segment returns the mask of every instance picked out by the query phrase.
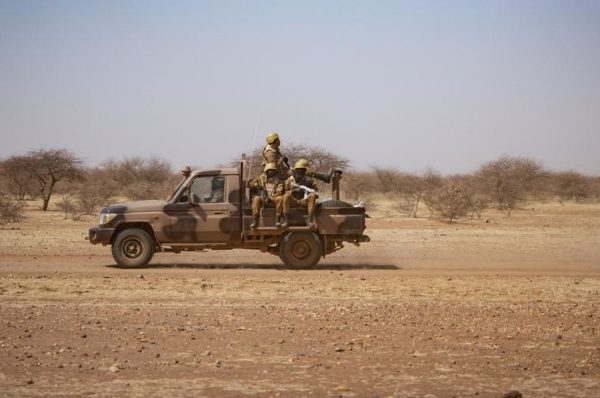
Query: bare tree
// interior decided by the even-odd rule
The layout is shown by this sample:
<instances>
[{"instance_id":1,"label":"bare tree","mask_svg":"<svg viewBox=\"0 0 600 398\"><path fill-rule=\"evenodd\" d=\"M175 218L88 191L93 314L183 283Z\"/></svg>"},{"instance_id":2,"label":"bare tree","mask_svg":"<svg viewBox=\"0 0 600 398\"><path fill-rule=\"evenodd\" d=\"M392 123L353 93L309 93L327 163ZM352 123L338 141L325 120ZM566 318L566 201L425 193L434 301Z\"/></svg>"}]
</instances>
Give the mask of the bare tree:
<instances>
[{"instance_id":1,"label":"bare tree","mask_svg":"<svg viewBox=\"0 0 600 398\"><path fill-rule=\"evenodd\" d=\"M526 201L526 195L535 189L537 183L544 174L544 170L539 162L528 158L503 156L497 160L482 165L477 172L476 175L480 180L485 193L489 194L498 209L507 211L507 215L520 203Z\"/></svg>"},{"instance_id":2,"label":"bare tree","mask_svg":"<svg viewBox=\"0 0 600 398\"><path fill-rule=\"evenodd\" d=\"M0 163L0 170L6 191L11 194L12 194L19 200L24 200L26 196L33 197L37 196L36 189L36 181L32 172L32 160L30 156L26 155L14 155L5 160Z\"/></svg>"},{"instance_id":3,"label":"bare tree","mask_svg":"<svg viewBox=\"0 0 600 398\"><path fill-rule=\"evenodd\" d=\"M57 183L64 180L71 180L81 178L80 160L71 152L65 149L55 149L45 150L41 150L28 152L27 156L30 160L32 174L39 184L39 188L43 201L42 209L46 211L52 194Z\"/></svg>"}]
</instances>

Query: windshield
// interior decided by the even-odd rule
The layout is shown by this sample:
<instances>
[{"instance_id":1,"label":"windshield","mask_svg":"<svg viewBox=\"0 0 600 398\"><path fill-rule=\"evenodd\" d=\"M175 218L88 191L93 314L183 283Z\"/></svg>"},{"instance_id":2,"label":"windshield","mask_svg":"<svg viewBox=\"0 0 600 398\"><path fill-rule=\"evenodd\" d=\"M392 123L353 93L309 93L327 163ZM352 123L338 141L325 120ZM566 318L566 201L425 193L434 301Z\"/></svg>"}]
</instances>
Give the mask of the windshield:
<instances>
[{"instance_id":1,"label":"windshield","mask_svg":"<svg viewBox=\"0 0 600 398\"><path fill-rule=\"evenodd\" d=\"M177 187L170 196L167 201L170 202L175 198L180 190L186 185L189 180L191 176L187 176L189 177L184 178L178 185Z\"/></svg>"}]
</instances>

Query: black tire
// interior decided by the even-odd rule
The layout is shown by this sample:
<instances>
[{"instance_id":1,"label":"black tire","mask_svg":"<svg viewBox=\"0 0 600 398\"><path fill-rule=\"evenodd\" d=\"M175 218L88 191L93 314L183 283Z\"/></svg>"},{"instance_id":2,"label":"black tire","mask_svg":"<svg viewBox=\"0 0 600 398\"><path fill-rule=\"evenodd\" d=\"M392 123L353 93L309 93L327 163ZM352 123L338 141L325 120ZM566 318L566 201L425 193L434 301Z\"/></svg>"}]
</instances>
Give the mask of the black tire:
<instances>
[{"instance_id":1,"label":"black tire","mask_svg":"<svg viewBox=\"0 0 600 398\"><path fill-rule=\"evenodd\" d=\"M130 268L135 267L139 267L147 265L153 256L155 247L153 239L147 232L142 229L136 228L129 228L121 231L112 243L112 253L114 259L119 266Z\"/></svg>"},{"instance_id":2,"label":"black tire","mask_svg":"<svg viewBox=\"0 0 600 398\"><path fill-rule=\"evenodd\" d=\"M319 204L320 207L325 208L349 208L353 207L352 205L346 202L340 200L336 200L330 199L332 200L327 200L320 203Z\"/></svg>"},{"instance_id":3,"label":"black tire","mask_svg":"<svg viewBox=\"0 0 600 398\"><path fill-rule=\"evenodd\" d=\"M311 267L316 265L319 261L322 255L322 247L320 239L315 233L307 232L293 232L284 236L279 245L279 257L285 265L292 267Z\"/></svg>"}]
</instances>

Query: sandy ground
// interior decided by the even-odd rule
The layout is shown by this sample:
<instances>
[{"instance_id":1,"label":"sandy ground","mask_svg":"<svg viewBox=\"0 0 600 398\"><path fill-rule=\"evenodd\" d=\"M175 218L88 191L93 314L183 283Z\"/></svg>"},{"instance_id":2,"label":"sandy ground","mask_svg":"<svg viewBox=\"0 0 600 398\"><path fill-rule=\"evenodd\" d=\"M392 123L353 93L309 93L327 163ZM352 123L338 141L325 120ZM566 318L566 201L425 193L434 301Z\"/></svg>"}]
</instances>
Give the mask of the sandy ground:
<instances>
[{"instance_id":1,"label":"sandy ground","mask_svg":"<svg viewBox=\"0 0 600 398\"><path fill-rule=\"evenodd\" d=\"M600 204L537 204L515 211L510 218L494 210L484 213L482 219L450 224L424 218L411 219L398 216L385 202L371 212L367 231L373 241L358 248L349 247L326 258L316 270L291 270L283 268L277 257L243 250L186 254L157 254L148 268L128 270L114 267L109 247L93 246L84 240L93 217L78 222L66 220L60 212L40 212L33 204L22 223L0 226L0 396L201 396L482 397L500 397L510 390L518 390L526 397L600 397Z\"/></svg>"}]
</instances>

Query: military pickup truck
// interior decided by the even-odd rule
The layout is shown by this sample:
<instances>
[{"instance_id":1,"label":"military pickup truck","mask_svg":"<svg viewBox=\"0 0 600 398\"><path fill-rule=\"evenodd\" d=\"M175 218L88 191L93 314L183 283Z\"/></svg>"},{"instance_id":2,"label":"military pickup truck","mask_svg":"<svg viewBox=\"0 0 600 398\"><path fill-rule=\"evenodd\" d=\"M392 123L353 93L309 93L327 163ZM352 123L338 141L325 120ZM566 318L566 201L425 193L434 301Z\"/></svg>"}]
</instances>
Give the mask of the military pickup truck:
<instances>
[{"instance_id":1,"label":"military pickup truck","mask_svg":"<svg viewBox=\"0 0 600 398\"><path fill-rule=\"evenodd\" d=\"M148 264L155 252L171 252L242 249L253 249L279 256L283 263L291 267L310 267L316 265L321 258L343 248L345 242L357 245L369 241L369 237L364 235L366 214L364 207L351 205L339 200L341 172L334 174L331 184L332 199L319 200L316 210L317 226L312 229L305 225L306 208L293 208L287 228L275 227L275 208L263 207L260 226L253 229L248 228L252 221L249 193L247 186L248 173L247 160L242 160L238 167L213 170L194 170L182 181L167 201L137 201L112 205L102 209L99 216L99 224L90 227L88 239L91 244L111 245L114 259L121 267L139 267Z\"/></svg>"}]
</instances>

